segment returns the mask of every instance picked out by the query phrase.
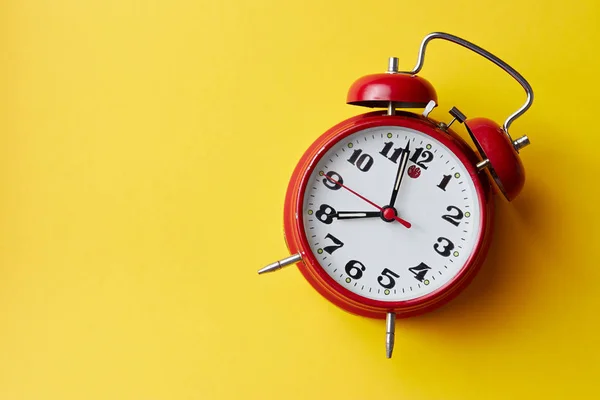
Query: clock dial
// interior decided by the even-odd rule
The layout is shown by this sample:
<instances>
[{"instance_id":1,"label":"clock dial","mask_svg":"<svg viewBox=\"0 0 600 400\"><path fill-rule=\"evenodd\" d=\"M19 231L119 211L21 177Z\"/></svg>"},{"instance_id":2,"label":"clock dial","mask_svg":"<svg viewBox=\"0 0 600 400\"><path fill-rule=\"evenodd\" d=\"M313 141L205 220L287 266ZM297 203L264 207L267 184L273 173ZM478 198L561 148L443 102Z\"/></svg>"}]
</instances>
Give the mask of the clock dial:
<instances>
[{"instance_id":1,"label":"clock dial","mask_svg":"<svg viewBox=\"0 0 600 400\"><path fill-rule=\"evenodd\" d=\"M410 300L426 295L445 285L461 270L474 251L477 244L481 220L480 200L474 184L460 159L439 141L417 130L394 126L387 126L361 130L343 139L322 155L311 174L304 194L303 219L305 234L311 250L325 272L341 285L353 293L371 299L390 302Z\"/></svg>"}]
</instances>

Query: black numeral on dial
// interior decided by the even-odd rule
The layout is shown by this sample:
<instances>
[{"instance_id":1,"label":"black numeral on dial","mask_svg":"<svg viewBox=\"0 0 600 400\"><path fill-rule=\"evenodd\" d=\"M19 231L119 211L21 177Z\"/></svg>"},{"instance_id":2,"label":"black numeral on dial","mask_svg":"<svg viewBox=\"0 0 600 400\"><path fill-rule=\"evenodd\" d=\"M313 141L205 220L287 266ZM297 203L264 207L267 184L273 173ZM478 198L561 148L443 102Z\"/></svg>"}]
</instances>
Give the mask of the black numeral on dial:
<instances>
[{"instance_id":1,"label":"black numeral on dial","mask_svg":"<svg viewBox=\"0 0 600 400\"><path fill-rule=\"evenodd\" d=\"M329 254L331 254L336 250L342 247L343 247L344 243L332 235L331 234L327 234L324 239L330 239L333 241L334 245L327 246L322 249Z\"/></svg>"},{"instance_id":2,"label":"black numeral on dial","mask_svg":"<svg viewBox=\"0 0 600 400\"><path fill-rule=\"evenodd\" d=\"M450 181L452 176L450 175L444 175L442 180L441 181L437 186L439 188L444 191L446 190L446 187Z\"/></svg>"},{"instance_id":3,"label":"black numeral on dial","mask_svg":"<svg viewBox=\"0 0 600 400\"><path fill-rule=\"evenodd\" d=\"M421 147L415 149L415 151L410 159L410 161L411 161L416 164L420 167L424 169L427 169L426 163L428 163L432 161L434 157L432 153L426 150L425 150ZM424 158L423 159L419 161L419 160L422 156Z\"/></svg>"},{"instance_id":4,"label":"black numeral on dial","mask_svg":"<svg viewBox=\"0 0 600 400\"><path fill-rule=\"evenodd\" d=\"M422 262L417 266L408 268L408 269L414 276L418 281L423 282L424 279L427 273L431 268L424 263Z\"/></svg>"},{"instance_id":5,"label":"black numeral on dial","mask_svg":"<svg viewBox=\"0 0 600 400\"><path fill-rule=\"evenodd\" d=\"M327 178L323 178L323 184L328 188L332 190L337 190L343 187L339 184L343 184L343 180L341 176L337 172L333 171L328 171L325 175L333 179L334 181L331 180Z\"/></svg>"},{"instance_id":6,"label":"black numeral on dial","mask_svg":"<svg viewBox=\"0 0 600 400\"><path fill-rule=\"evenodd\" d=\"M322 204L315 214L318 220L326 224L330 224L333 222L333 218L336 214L336 212L334 208L326 204Z\"/></svg>"},{"instance_id":7,"label":"black numeral on dial","mask_svg":"<svg viewBox=\"0 0 600 400\"><path fill-rule=\"evenodd\" d=\"M391 289L395 286L396 282L394 278L399 278L399 275L390 270L386 268L381 272L381 277L380 275L377 279L378 283L383 287L387 289Z\"/></svg>"},{"instance_id":8,"label":"black numeral on dial","mask_svg":"<svg viewBox=\"0 0 600 400\"><path fill-rule=\"evenodd\" d=\"M345 267L345 271L351 278L356 279L360 279L363 275L363 271L365 271L366 267L360 262L356 260L352 260L347 263Z\"/></svg>"},{"instance_id":9,"label":"black numeral on dial","mask_svg":"<svg viewBox=\"0 0 600 400\"><path fill-rule=\"evenodd\" d=\"M374 162L373 158L368 154L361 154L363 150L355 149L351 157L347 161L356 166L360 170L364 172L368 171L372 166Z\"/></svg>"},{"instance_id":10,"label":"black numeral on dial","mask_svg":"<svg viewBox=\"0 0 600 400\"><path fill-rule=\"evenodd\" d=\"M380 154L392 161L392 162L397 163L399 158L404 150L405 149L399 148L395 148L391 155L389 154L394 144L393 142L385 142L384 144L384 148L381 150L379 154Z\"/></svg>"},{"instance_id":11,"label":"black numeral on dial","mask_svg":"<svg viewBox=\"0 0 600 400\"><path fill-rule=\"evenodd\" d=\"M450 256L451 252L454 248L454 244L448 239L443 237L439 237L437 240L438 243L435 243L433 246L435 251L439 254L445 257L446 257Z\"/></svg>"},{"instance_id":12,"label":"black numeral on dial","mask_svg":"<svg viewBox=\"0 0 600 400\"><path fill-rule=\"evenodd\" d=\"M463 212L457 207L452 205L447 207L447 211L451 211L455 210L456 212L453 214L447 214L442 216L442 220L443 219L447 221L456 226L459 226L460 222L464 216Z\"/></svg>"}]
</instances>

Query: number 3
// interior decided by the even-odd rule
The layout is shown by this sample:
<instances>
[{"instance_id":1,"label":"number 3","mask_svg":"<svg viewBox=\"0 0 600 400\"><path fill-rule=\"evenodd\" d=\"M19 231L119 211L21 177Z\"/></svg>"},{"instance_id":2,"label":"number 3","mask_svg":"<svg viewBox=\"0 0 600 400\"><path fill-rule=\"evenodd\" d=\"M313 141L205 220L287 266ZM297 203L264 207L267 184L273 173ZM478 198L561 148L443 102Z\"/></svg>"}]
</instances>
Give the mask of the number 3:
<instances>
[{"instance_id":1,"label":"number 3","mask_svg":"<svg viewBox=\"0 0 600 400\"><path fill-rule=\"evenodd\" d=\"M439 254L445 257L446 257L450 256L451 252L454 248L454 244L448 239L443 237L439 237L436 242L439 242L433 245L435 251ZM444 241L447 243L443 246L442 247L439 243L442 243Z\"/></svg>"}]
</instances>

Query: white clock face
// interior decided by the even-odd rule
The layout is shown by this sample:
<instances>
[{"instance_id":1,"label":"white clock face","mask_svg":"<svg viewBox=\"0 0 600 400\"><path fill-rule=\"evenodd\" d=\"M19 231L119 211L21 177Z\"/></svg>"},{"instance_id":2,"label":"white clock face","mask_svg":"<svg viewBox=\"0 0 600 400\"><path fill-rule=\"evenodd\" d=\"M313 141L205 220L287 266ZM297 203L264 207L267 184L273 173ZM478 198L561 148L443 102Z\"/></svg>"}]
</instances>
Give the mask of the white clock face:
<instances>
[{"instance_id":1,"label":"white clock face","mask_svg":"<svg viewBox=\"0 0 600 400\"><path fill-rule=\"evenodd\" d=\"M322 155L309 179L304 196L303 217L305 233L312 252L326 273L345 288L363 297L383 301L402 301L414 299L435 291L449 281L460 271L475 249L480 229L481 215L478 196L475 186L462 162L442 143L419 131L395 126L365 129L348 136ZM392 193L399 182L395 198ZM398 171L403 172L398 180Z\"/></svg>"}]
</instances>

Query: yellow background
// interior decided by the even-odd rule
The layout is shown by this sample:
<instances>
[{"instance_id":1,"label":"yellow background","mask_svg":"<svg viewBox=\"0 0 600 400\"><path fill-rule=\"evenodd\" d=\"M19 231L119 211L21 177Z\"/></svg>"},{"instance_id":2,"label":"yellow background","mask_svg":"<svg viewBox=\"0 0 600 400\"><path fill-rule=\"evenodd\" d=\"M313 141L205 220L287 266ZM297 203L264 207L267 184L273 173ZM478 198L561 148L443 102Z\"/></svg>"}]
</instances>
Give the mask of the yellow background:
<instances>
[{"instance_id":1,"label":"yellow background","mask_svg":"<svg viewBox=\"0 0 600 400\"><path fill-rule=\"evenodd\" d=\"M599 7L596 2L530 1L265 1L41 1L7 0L0 3L0 366L0 399L465 399L598 398L600 351L598 236L598 77ZM398 56L401 69L413 68L421 39L430 31L447 31L475 42L510 63L531 82L536 96L532 109L511 126L513 135L528 134L533 144L521 153L527 172L526 188L512 204L498 198L496 235L486 264L472 285L451 304L431 314L398 322L394 359L384 358L384 324L344 313L321 298L294 268L259 277L256 270L288 254L282 235L283 196L295 162L315 138L338 121L368 110L345 105L346 90L357 77L385 70L388 56ZM496 66L457 46L439 40L430 45L422 74L437 88L441 104L432 116L449 121L447 111L456 104L468 117L487 116L501 122L525 100L523 90Z\"/></svg>"}]
</instances>

